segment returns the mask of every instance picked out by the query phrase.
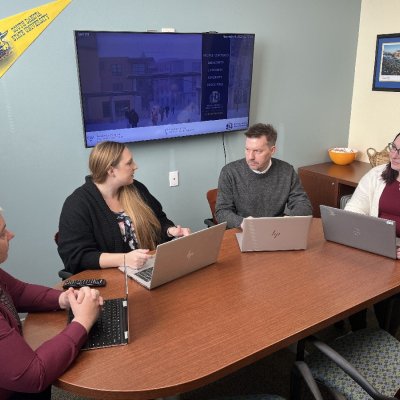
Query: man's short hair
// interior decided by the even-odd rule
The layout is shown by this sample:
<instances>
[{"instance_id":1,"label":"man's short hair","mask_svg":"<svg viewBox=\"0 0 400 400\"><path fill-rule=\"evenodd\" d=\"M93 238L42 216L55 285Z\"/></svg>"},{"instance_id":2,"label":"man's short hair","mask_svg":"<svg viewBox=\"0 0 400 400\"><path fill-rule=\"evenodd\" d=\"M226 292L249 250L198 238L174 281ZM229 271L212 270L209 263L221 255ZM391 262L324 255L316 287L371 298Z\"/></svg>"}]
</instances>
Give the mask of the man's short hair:
<instances>
[{"instance_id":1,"label":"man's short hair","mask_svg":"<svg viewBox=\"0 0 400 400\"><path fill-rule=\"evenodd\" d=\"M268 145L273 146L276 144L277 136L277 132L273 126L269 124L258 123L253 125L245 132L245 136L249 138L258 138L262 136L265 136L267 140L268 144Z\"/></svg>"}]
</instances>

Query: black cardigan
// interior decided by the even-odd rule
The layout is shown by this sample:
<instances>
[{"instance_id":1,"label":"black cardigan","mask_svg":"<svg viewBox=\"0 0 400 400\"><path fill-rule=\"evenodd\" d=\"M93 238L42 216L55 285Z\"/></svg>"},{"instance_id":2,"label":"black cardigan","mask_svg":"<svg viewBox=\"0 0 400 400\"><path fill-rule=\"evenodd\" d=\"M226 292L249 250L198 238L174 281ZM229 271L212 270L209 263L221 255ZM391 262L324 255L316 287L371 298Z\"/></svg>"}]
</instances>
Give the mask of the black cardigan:
<instances>
[{"instance_id":1,"label":"black cardigan","mask_svg":"<svg viewBox=\"0 0 400 400\"><path fill-rule=\"evenodd\" d=\"M124 242L114 213L110 210L98 189L93 182L91 177L87 175L85 184L78 188L65 200L60 217L59 226L58 251L66 270L74 274L87 269L100 269L99 260L101 252L112 253L125 253L131 251L128 244ZM147 204L153 211L161 225L161 235L159 243L170 240L167 234L167 229L175 224L166 217L159 202L143 184L135 180L133 184Z\"/></svg>"}]
</instances>

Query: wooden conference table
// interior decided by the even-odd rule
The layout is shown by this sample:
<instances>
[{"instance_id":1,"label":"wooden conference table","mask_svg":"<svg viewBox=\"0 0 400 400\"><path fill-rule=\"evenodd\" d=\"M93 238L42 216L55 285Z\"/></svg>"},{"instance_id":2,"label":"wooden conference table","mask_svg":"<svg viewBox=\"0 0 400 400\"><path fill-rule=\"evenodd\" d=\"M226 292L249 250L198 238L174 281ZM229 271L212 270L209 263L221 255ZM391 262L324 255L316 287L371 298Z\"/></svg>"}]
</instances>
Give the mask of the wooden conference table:
<instances>
[{"instance_id":1,"label":"wooden conference table","mask_svg":"<svg viewBox=\"0 0 400 400\"><path fill-rule=\"evenodd\" d=\"M131 343L125 346L81 352L78 358L55 384L61 388L85 396L101 399L150 399L182 393L210 383L326 327L351 314L400 291L400 263L391 259L324 241L320 219L313 219L308 249L304 251L249 253L240 253L233 230L226 230L218 262L213 265L151 291L146 290L133 281L129 281ZM66 324L65 312L29 314L23 330L27 340L34 349L45 340L58 333ZM101 291L105 298L124 296L123 274L115 269L98 271L84 271L79 277L105 277L109 283Z\"/></svg>"}]
</instances>

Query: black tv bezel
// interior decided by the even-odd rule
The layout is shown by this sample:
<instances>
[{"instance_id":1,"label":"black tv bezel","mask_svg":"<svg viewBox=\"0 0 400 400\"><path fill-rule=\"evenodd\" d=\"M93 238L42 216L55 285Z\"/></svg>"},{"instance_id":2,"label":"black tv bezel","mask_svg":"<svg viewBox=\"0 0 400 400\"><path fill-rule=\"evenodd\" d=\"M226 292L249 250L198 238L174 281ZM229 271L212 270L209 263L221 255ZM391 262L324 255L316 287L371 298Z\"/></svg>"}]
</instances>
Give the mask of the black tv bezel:
<instances>
[{"instance_id":1,"label":"black tv bezel","mask_svg":"<svg viewBox=\"0 0 400 400\"><path fill-rule=\"evenodd\" d=\"M163 140L176 139L214 135L224 133L231 133L246 130L250 124L251 98L253 79L254 56L255 46L255 33L222 33L213 31L209 32L177 32L141 31L122 31L100 30L83 30L81 29L73 31L75 48L76 61L78 81L83 133L85 148L93 148L95 144L88 144L88 133L91 133L86 128L84 113L81 76L79 62L77 38L77 33L103 33L153 35L180 35L184 36L191 35L197 35L240 36L253 37L251 59L251 63L249 79L250 83L248 90L247 117L247 121L246 125L237 126L233 126L228 129L222 130L213 129L213 130L204 132L186 133L180 135L176 133L172 136L147 139L127 140L115 140L127 144L153 142L158 142ZM208 121L199 120L199 122L204 123ZM178 126L182 124L181 123L174 125ZM107 138L103 140L113 140ZM100 139L97 143L101 141Z\"/></svg>"}]
</instances>

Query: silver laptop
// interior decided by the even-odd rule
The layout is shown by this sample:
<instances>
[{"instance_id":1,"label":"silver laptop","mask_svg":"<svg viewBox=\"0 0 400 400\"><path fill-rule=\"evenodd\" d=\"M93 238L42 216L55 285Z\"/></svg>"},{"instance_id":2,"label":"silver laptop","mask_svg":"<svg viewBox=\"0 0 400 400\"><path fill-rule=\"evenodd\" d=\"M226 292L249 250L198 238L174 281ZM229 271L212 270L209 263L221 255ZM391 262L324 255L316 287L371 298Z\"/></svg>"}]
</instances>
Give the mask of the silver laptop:
<instances>
[{"instance_id":1,"label":"silver laptop","mask_svg":"<svg viewBox=\"0 0 400 400\"><path fill-rule=\"evenodd\" d=\"M396 259L396 223L393 221L344 210L322 205L320 205L321 216L324 234L326 240L334 242L388 257Z\"/></svg>"},{"instance_id":2,"label":"silver laptop","mask_svg":"<svg viewBox=\"0 0 400 400\"><path fill-rule=\"evenodd\" d=\"M226 222L222 223L174 240L158 245L156 251L155 256L148 260L145 266L138 271L134 269L127 267L127 275L150 290L216 262L226 227Z\"/></svg>"},{"instance_id":3,"label":"silver laptop","mask_svg":"<svg viewBox=\"0 0 400 400\"><path fill-rule=\"evenodd\" d=\"M307 249L309 231L312 219L312 216L287 216L285 217L275 217L245 218L243 221L243 228L242 232L236 234L241 252L260 251L294 250Z\"/></svg>"}]
</instances>

